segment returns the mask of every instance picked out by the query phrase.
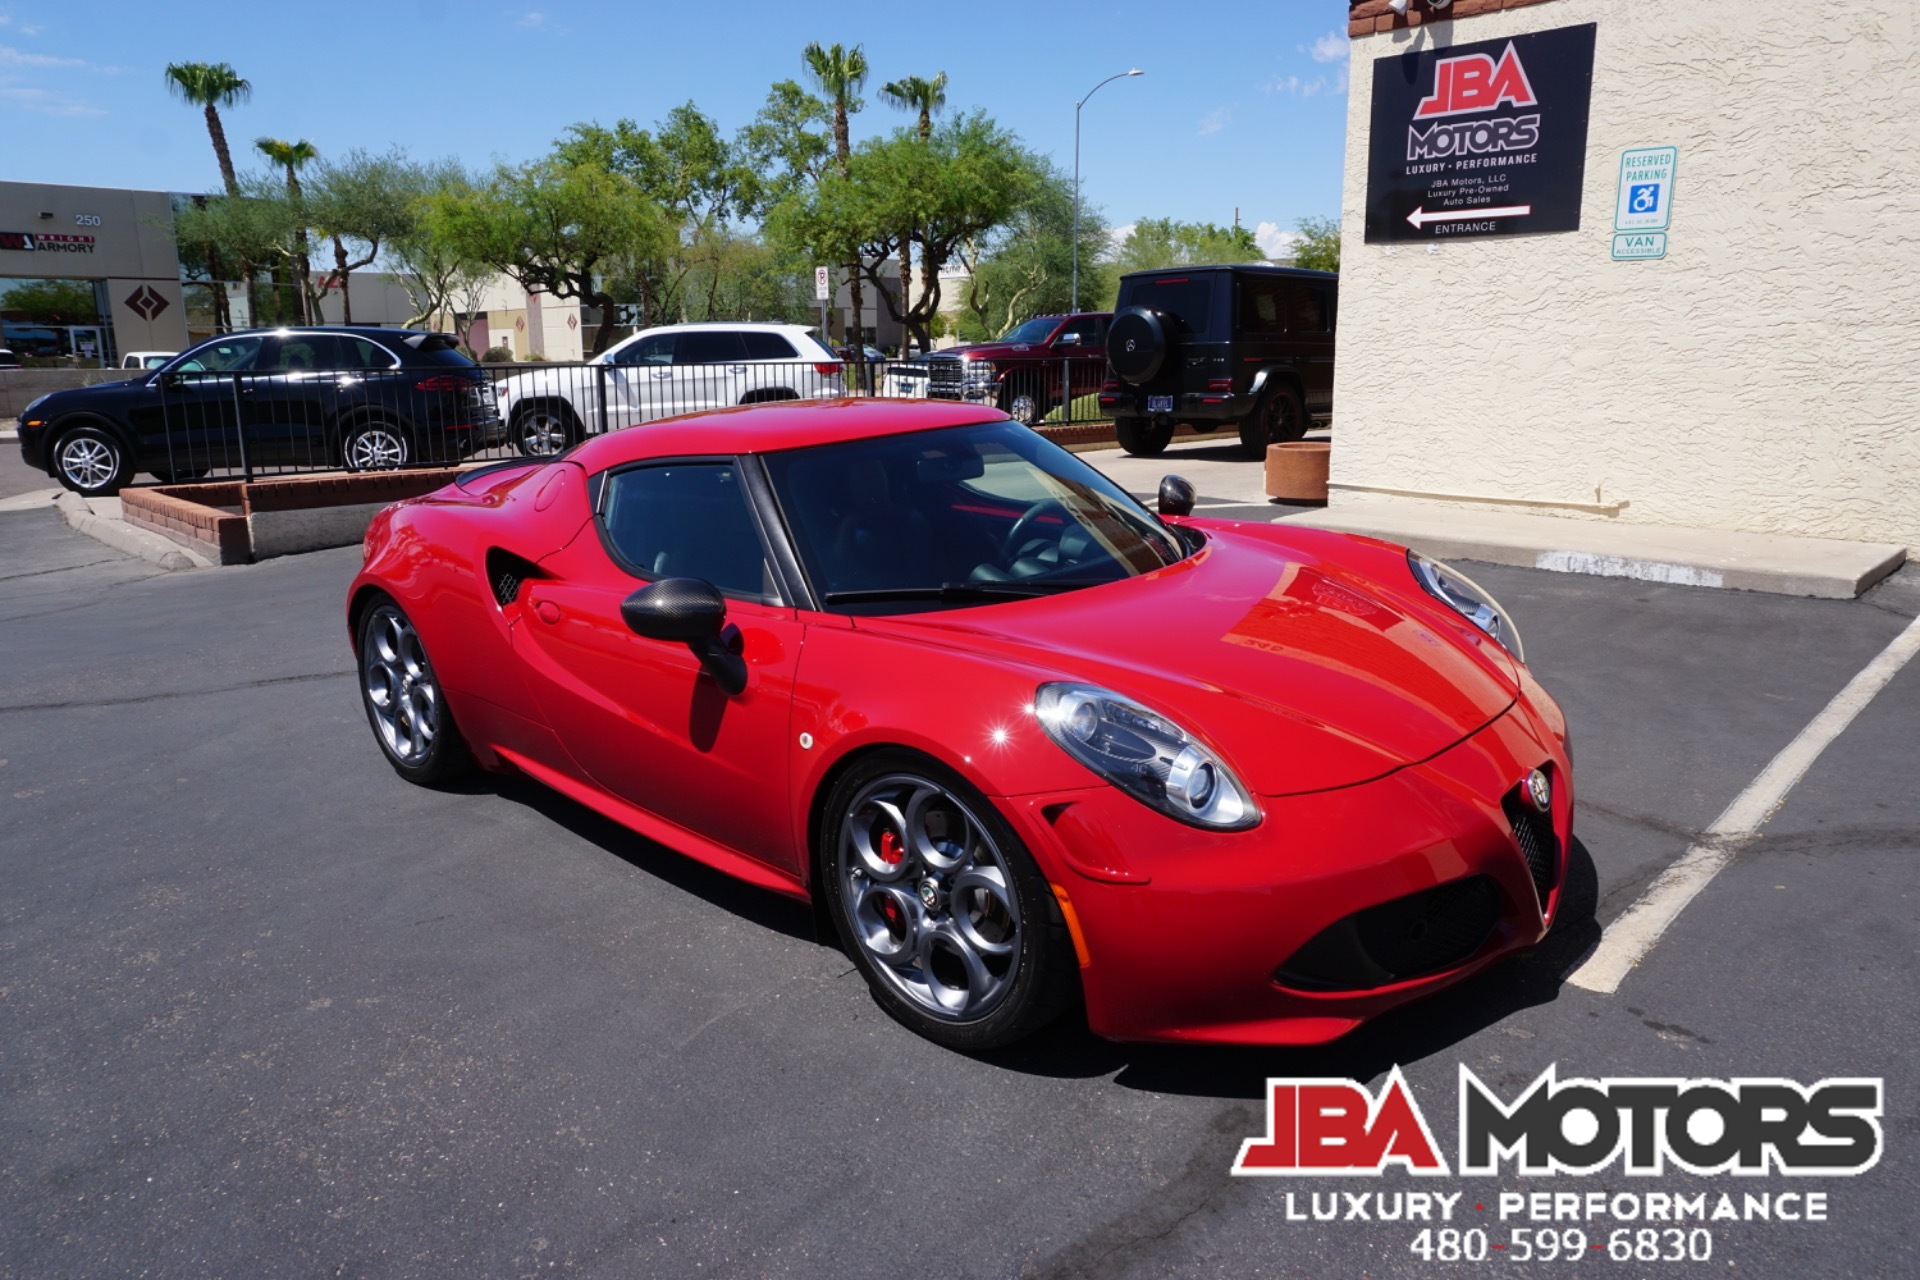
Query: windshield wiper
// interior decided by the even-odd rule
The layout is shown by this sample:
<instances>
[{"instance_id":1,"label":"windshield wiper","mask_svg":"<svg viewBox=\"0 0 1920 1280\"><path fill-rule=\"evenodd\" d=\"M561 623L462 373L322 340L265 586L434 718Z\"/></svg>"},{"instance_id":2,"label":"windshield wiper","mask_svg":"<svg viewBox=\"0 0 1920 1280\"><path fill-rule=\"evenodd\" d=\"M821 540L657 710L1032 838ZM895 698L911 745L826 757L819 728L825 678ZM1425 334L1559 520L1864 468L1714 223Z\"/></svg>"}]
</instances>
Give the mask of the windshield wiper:
<instances>
[{"instance_id":1,"label":"windshield wiper","mask_svg":"<svg viewBox=\"0 0 1920 1280\"><path fill-rule=\"evenodd\" d=\"M1104 580L1075 579L1044 582L1008 582L948 583L935 586L868 589L826 593L822 598L826 604L897 600L935 599L956 600L1040 597L1082 587L1100 585Z\"/></svg>"}]
</instances>

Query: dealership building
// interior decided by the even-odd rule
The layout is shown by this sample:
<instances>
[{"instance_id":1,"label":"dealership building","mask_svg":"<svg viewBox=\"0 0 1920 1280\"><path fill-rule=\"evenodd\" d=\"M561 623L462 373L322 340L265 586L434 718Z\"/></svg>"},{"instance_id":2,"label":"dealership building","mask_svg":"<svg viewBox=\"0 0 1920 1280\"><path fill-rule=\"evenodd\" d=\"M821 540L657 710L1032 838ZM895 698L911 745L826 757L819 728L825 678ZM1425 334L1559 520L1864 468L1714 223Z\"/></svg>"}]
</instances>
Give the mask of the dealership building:
<instances>
[{"instance_id":1,"label":"dealership building","mask_svg":"<svg viewBox=\"0 0 1920 1280\"><path fill-rule=\"evenodd\" d=\"M1915 239L1915 163L1920 154L1920 25L1912 0L1688 0L1409 0L1353 0L1336 395L1340 426L1331 466L1331 508L1498 513L1920 546L1920 240Z\"/></svg>"}]
</instances>

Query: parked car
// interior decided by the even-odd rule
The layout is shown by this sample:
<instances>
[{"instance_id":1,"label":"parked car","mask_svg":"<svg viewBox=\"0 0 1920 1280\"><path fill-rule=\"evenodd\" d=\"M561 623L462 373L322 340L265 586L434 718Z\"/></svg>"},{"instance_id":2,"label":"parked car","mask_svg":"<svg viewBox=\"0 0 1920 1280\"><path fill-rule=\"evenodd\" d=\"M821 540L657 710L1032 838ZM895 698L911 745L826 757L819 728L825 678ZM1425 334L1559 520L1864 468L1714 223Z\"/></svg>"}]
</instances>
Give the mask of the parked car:
<instances>
[{"instance_id":1,"label":"parked car","mask_svg":"<svg viewBox=\"0 0 1920 1280\"><path fill-rule=\"evenodd\" d=\"M20 417L20 446L24 461L84 495L112 495L143 471L164 481L196 478L217 467L342 466L349 470L387 469L418 462L455 461L506 439L486 376L445 334L381 328L254 330L216 337L189 349L144 377L49 393L31 402Z\"/></svg>"},{"instance_id":2,"label":"parked car","mask_svg":"<svg viewBox=\"0 0 1920 1280\"><path fill-rule=\"evenodd\" d=\"M1392 544L1303 527L1191 518L1192 487L1169 477L1157 516L1080 459L988 407L874 399L752 406L589 439L561 460L509 462L375 515L345 608L364 706L378 748L403 778L436 784L474 766L533 778L612 820L752 884L815 904L889 1014L939 1043L974 1051L1018 1040L1080 1003L1094 1032L1120 1039L1297 1045L1325 1041L1542 940L1561 900L1575 797L1563 715L1526 669L1511 617L1457 572Z\"/></svg>"},{"instance_id":3,"label":"parked car","mask_svg":"<svg viewBox=\"0 0 1920 1280\"><path fill-rule=\"evenodd\" d=\"M894 398L928 398L932 355L924 353L907 359L889 362L886 367L882 387L882 394Z\"/></svg>"},{"instance_id":4,"label":"parked car","mask_svg":"<svg viewBox=\"0 0 1920 1280\"><path fill-rule=\"evenodd\" d=\"M1338 278L1336 274L1257 264L1235 264L1128 273L1120 279L1116 315L1105 346L1112 371L1098 398L1103 411L1114 416L1119 444L1133 455L1150 456L1164 452L1178 423L1185 422L1201 433L1236 425L1245 455L1262 459L1269 444L1300 439L1313 421L1331 419Z\"/></svg>"},{"instance_id":5,"label":"parked car","mask_svg":"<svg viewBox=\"0 0 1920 1280\"><path fill-rule=\"evenodd\" d=\"M159 368L178 353L171 351L132 351L124 354L119 365L124 369L152 369Z\"/></svg>"},{"instance_id":6,"label":"parked car","mask_svg":"<svg viewBox=\"0 0 1920 1280\"><path fill-rule=\"evenodd\" d=\"M11 350L0 348L0 369L12 369L24 367L18 356Z\"/></svg>"},{"instance_id":7,"label":"parked car","mask_svg":"<svg viewBox=\"0 0 1920 1280\"><path fill-rule=\"evenodd\" d=\"M1069 393L1074 397L1098 392L1103 382L1106 368L1105 340L1111 317L1107 312L1034 317L1024 322L996 342L966 345L935 352L931 358L930 397L996 405L1017 422L1030 425L1038 422Z\"/></svg>"},{"instance_id":8,"label":"parked car","mask_svg":"<svg viewBox=\"0 0 1920 1280\"><path fill-rule=\"evenodd\" d=\"M568 365L516 374L496 384L500 411L521 454L536 457L554 456L590 433L716 407L840 395L845 391L840 358L819 338L817 330L798 325L742 322L661 326L636 333L590 361L588 369Z\"/></svg>"}]
</instances>

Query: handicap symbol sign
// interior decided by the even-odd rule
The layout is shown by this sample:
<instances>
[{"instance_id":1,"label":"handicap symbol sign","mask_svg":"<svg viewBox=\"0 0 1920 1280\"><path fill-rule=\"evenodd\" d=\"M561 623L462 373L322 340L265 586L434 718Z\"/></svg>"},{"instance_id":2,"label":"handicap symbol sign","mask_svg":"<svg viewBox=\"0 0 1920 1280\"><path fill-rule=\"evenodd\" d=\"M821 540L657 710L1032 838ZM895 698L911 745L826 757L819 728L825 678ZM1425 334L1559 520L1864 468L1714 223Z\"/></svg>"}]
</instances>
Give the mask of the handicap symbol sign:
<instances>
[{"instance_id":1,"label":"handicap symbol sign","mask_svg":"<svg viewBox=\"0 0 1920 1280\"><path fill-rule=\"evenodd\" d=\"M1679 149L1670 146L1628 148L1621 153L1619 183L1614 215L1614 231L1665 231L1669 226L1674 204L1674 184Z\"/></svg>"},{"instance_id":2,"label":"handicap symbol sign","mask_svg":"<svg viewBox=\"0 0 1920 1280\"><path fill-rule=\"evenodd\" d=\"M1660 184L1646 184L1630 186L1628 205L1629 211L1636 214L1648 214L1658 212Z\"/></svg>"}]
</instances>

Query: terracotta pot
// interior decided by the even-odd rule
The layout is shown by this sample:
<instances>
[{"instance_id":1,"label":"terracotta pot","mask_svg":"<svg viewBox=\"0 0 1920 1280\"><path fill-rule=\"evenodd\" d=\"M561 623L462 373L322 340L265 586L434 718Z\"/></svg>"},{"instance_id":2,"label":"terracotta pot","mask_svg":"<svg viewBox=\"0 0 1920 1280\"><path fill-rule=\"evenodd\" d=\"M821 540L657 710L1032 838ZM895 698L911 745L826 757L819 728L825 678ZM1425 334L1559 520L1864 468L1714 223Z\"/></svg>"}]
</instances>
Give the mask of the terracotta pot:
<instances>
[{"instance_id":1,"label":"terracotta pot","mask_svg":"<svg viewBox=\"0 0 1920 1280\"><path fill-rule=\"evenodd\" d=\"M1326 503L1328 496L1328 483L1331 441L1296 441L1269 445L1265 465L1265 491L1270 497L1296 503Z\"/></svg>"}]
</instances>

